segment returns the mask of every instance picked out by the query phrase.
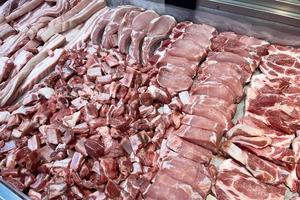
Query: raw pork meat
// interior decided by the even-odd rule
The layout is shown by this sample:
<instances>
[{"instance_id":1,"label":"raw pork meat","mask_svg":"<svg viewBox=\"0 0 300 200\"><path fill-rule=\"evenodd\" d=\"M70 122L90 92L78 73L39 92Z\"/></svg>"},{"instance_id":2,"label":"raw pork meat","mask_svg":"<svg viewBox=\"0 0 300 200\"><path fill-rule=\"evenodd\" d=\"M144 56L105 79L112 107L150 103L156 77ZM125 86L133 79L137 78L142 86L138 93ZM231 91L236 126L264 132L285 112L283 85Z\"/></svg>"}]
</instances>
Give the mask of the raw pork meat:
<instances>
[{"instance_id":1,"label":"raw pork meat","mask_svg":"<svg viewBox=\"0 0 300 200\"><path fill-rule=\"evenodd\" d=\"M230 141L226 141L222 146L223 151L225 152L237 161L241 163L250 171L252 175L264 183L275 185L282 184L280 183L285 183L286 180L289 175L290 171L282 167L276 165L268 161L264 160L260 158L255 155L241 149Z\"/></svg>"},{"instance_id":2,"label":"raw pork meat","mask_svg":"<svg viewBox=\"0 0 300 200\"><path fill-rule=\"evenodd\" d=\"M143 41L144 38L147 34L151 23L150 22L156 18L160 17L157 13L151 10L147 10L147 11L141 13L136 16L133 21L132 24L131 43L129 49L129 63L141 63L141 48Z\"/></svg>"},{"instance_id":3,"label":"raw pork meat","mask_svg":"<svg viewBox=\"0 0 300 200\"><path fill-rule=\"evenodd\" d=\"M176 24L176 20L171 16L167 15L163 15L151 21L147 35L144 39L142 49L143 49L142 54L142 60L144 65L147 65L149 59L153 54L155 50L155 46L156 48L160 42L168 36L171 32L171 31Z\"/></svg>"},{"instance_id":4,"label":"raw pork meat","mask_svg":"<svg viewBox=\"0 0 300 200\"><path fill-rule=\"evenodd\" d=\"M141 10L133 10L131 11L126 13L122 20L122 21L119 27L118 34L118 47L120 52L124 53L128 53L129 47L131 40L132 27L132 23L135 17L143 11Z\"/></svg>"},{"instance_id":5,"label":"raw pork meat","mask_svg":"<svg viewBox=\"0 0 300 200\"><path fill-rule=\"evenodd\" d=\"M226 159L220 166L218 173L216 184L216 193L217 199L222 200L239 200L243 199L252 200L284 200L285 191L285 187L281 186L274 186L262 183L253 177L251 175L247 170L230 159Z\"/></svg>"},{"instance_id":6,"label":"raw pork meat","mask_svg":"<svg viewBox=\"0 0 300 200\"><path fill-rule=\"evenodd\" d=\"M268 55L263 57L262 62L260 66L261 71L270 79L278 78L295 81L296 82L300 80L300 49L295 49L297 48L275 45L270 45L268 49Z\"/></svg>"}]
</instances>

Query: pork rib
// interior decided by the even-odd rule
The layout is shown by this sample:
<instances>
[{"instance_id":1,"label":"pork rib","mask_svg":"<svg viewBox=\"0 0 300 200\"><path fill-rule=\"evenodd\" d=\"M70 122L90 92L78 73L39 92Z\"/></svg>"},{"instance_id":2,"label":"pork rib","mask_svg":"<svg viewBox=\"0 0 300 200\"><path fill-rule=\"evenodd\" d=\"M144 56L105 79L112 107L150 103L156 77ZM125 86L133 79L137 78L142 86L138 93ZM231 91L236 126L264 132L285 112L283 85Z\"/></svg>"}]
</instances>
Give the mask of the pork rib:
<instances>
[{"instance_id":1,"label":"pork rib","mask_svg":"<svg viewBox=\"0 0 300 200\"><path fill-rule=\"evenodd\" d=\"M147 10L147 11L141 13L137 15L134 19L132 23L131 43L131 44L129 48L129 63L141 63L141 51L142 43L144 38L147 34L149 27L151 21L159 16L157 13L151 10Z\"/></svg>"},{"instance_id":2,"label":"pork rib","mask_svg":"<svg viewBox=\"0 0 300 200\"><path fill-rule=\"evenodd\" d=\"M119 27L118 34L118 47L120 52L129 54L128 53L129 47L131 41L132 25L133 21L136 16L142 12L142 10L133 10L131 11L126 13L122 20L122 21Z\"/></svg>"},{"instance_id":3,"label":"pork rib","mask_svg":"<svg viewBox=\"0 0 300 200\"><path fill-rule=\"evenodd\" d=\"M155 50L154 48L158 46L159 42L168 37L176 23L176 20L171 16L167 15L163 15L151 21L147 35L144 39L143 45L142 48L143 49L142 54L142 60L144 65L147 65L149 59L153 54Z\"/></svg>"}]
</instances>

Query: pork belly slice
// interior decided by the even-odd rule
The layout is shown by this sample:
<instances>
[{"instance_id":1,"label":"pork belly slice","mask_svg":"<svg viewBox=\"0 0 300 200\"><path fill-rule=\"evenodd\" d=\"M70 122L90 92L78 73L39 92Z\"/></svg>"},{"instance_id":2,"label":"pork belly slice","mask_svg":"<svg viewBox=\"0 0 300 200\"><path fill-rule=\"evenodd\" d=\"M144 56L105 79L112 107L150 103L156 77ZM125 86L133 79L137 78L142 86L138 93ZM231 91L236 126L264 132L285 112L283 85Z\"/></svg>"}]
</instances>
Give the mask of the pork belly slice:
<instances>
[{"instance_id":1,"label":"pork belly slice","mask_svg":"<svg viewBox=\"0 0 300 200\"><path fill-rule=\"evenodd\" d=\"M101 18L102 19L98 21L93 28L90 36L92 44L96 45L100 45L102 40L103 33L107 24L109 23L111 17L114 12L114 9L111 9L105 13Z\"/></svg>"},{"instance_id":2,"label":"pork belly slice","mask_svg":"<svg viewBox=\"0 0 300 200\"><path fill-rule=\"evenodd\" d=\"M194 95L205 95L217 98L219 98L229 103L230 104L238 103L237 99L233 91L226 85L213 81L205 81L201 82L195 81L197 82L194 82L191 88L191 94Z\"/></svg>"},{"instance_id":3,"label":"pork belly slice","mask_svg":"<svg viewBox=\"0 0 300 200\"><path fill-rule=\"evenodd\" d=\"M169 135L166 142L166 146L172 151L177 153L180 156L189 159L198 163L201 163L206 164L211 160L212 156L212 152L200 146L196 145L181 138L174 134L170 134L172 135Z\"/></svg>"},{"instance_id":4,"label":"pork belly slice","mask_svg":"<svg viewBox=\"0 0 300 200\"><path fill-rule=\"evenodd\" d=\"M184 115L184 116L181 121L182 124L197 128L205 129L206 130L210 130L219 134L221 134L223 131L223 127L216 122L217 121L211 120L209 119L201 116L193 115Z\"/></svg>"},{"instance_id":5,"label":"pork belly slice","mask_svg":"<svg viewBox=\"0 0 300 200\"><path fill-rule=\"evenodd\" d=\"M118 41L117 35L119 28L124 16L129 12L133 10L140 10L139 8L131 6L121 6L117 8L116 8L113 14L111 15L109 23L107 24L103 33L102 41L101 44L102 48L107 49L109 49L117 46L117 39Z\"/></svg>"},{"instance_id":6,"label":"pork belly slice","mask_svg":"<svg viewBox=\"0 0 300 200\"><path fill-rule=\"evenodd\" d=\"M167 89L170 93L184 91L184 90L188 90L192 85L193 81L184 71L179 68L175 66L168 65L168 66L160 68L157 77L157 81L159 84L161 86Z\"/></svg>"},{"instance_id":7,"label":"pork belly slice","mask_svg":"<svg viewBox=\"0 0 300 200\"><path fill-rule=\"evenodd\" d=\"M222 135L212 131L213 130L207 130L195 127L193 127L185 125L181 125L181 127L180 128L176 130L171 132L170 134L174 134L190 142L203 147L210 150L214 152L217 152Z\"/></svg>"},{"instance_id":8,"label":"pork belly slice","mask_svg":"<svg viewBox=\"0 0 300 200\"><path fill-rule=\"evenodd\" d=\"M101 23L102 20L104 16L106 16L110 11L111 10L107 7L104 8L95 13L87 20L76 34L76 36L71 39L65 47L65 48L69 48L72 49L72 48L80 46L81 44L85 42L90 38L95 26L97 26L97 24Z\"/></svg>"},{"instance_id":9,"label":"pork belly slice","mask_svg":"<svg viewBox=\"0 0 300 200\"><path fill-rule=\"evenodd\" d=\"M15 35L17 33L15 29L7 23L1 23L0 26L0 38L1 40L5 40L8 37L12 35Z\"/></svg>"},{"instance_id":10,"label":"pork belly slice","mask_svg":"<svg viewBox=\"0 0 300 200\"><path fill-rule=\"evenodd\" d=\"M62 14L69 10L70 8L74 6L71 2L62 0L57 0L55 6L49 7L47 7L43 9L39 9L30 20L25 24L30 24L30 27L27 33L28 37L32 39L35 38L36 35L39 30L44 27L47 26L50 21L54 19L53 18L57 17Z\"/></svg>"},{"instance_id":11,"label":"pork belly slice","mask_svg":"<svg viewBox=\"0 0 300 200\"><path fill-rule=\"evenodd\" d=\"M188 185L189 185L205 199L206 197L210 191L212 184L212 182L209 176L209 173L205 166L203 165L188 159L178 156L176 157L170 157L165 159L161 165L160 172L158 173L164 173L177 180Z\"/></svg>"},{"instance_id":12,"label":"pork belly slice","mask_svg":"<svg viewBox=\"0 0 300 200\"><path fill-rule=\"evenodd\" d=\"M274 146L284 148L289 148L292 142L292 141L295 137L296 136L292 134L288 134L278 131L277 131L269 127L264 123L258 119L255 118L250 116L245 116L239 120L239 124L240 122L242 127L243 126L248 125L243 131L247 132L247 134L252 133L261 133L261 135L266 135L272 139L272 146ZM245 131L247 130L249 126L257 129L254 130L256 131Z\"/></svg>"},{"instance_id":13,"label":"pork belly slice","mask_svg":"<svg viewBox=\"0 0 300 200\"><path fill-rule=\"evenodd\" d=\"M187 104L183 106L183 112L191 115L195 115L204 117L217 122L219 125L223 127L224 131L229 130L233 125L231 114L229 113L230 111L227 113L213 106L206 105L202 106L201 104Z\"/></svg>"},{"instance_id":14,"label":"pork belly slice","mask_svg":"<svg viewBox=\"0 0 300 200\"><path fill-rule=\"evenodd\" d=\"M147 10L147 11L141 13L136 16L133 21L132 24L131 43L129 49L129 63L141 63L141 51L142 43L144 38L147 34L150 24L151 21L159 16L157 13L151 10Z\"/></svg>"},{"instance_id":15,"label":"pork belly slice","mask_svg":"<svg viewBox=\"0 0 300 200\"><path fill-rule=\"evenodd\" d=\"M16 76L11 79L2 91L1 95L0 96L0 106L3 106L13 99L12 97L17 94L15 94L15 93L18 88L31 72L35 67L35 66L48 56L48 51L51 50L55 49L60 46L65 42L65 38L61 35L56 35L44 45L40 52L29 61Z\"/></svg>"},{"instance_id":16,"label":"pork belly slice","mask_svg":"<svg viewBox=\"0 0 300 200\"><path fill-rule=\"evenodd\" d=\"M45 0L32 0L25 3L19 7L14 11L7 16L5 17L6 21L6 22L10 22L24 15L41 5L44 1Z\"/></svg>"},{"instance_id":17,"label":"pork belly slice","mask_svg":"<svg viewBox=\"0 0 300 200\"><path fill-rule=\"evenodd\" d=\"M126 13L122 20L118 30L118 47L120 52L128 54L128 51L131 40L132 26L132 25L134 18L142 12L142 10L133 10L131 11Z\"/></svg>"},{"instance_id":18,"label":"pork belly slice","mask_svg":"<svg viewBox=\"0 0 300 200\"><path fill-rule=\"evenodd\" d=\"M54 55L50 57L50 56L46 58L36 65L35 67L31 72L26 78L22 84L18 89L16 93L19 96L23 94L27 91L28 91L37 83L53 71L55 66L60 58L65 52L65 50L63 49L57 49L54 51Z\"/></svg>"},{"instance_id":19,"label":"pork belly slice","mask_svg":"<svg viewBox=\"0 0 300 200\"><path fill-rule=\"evenodd\" d=\"M252 177L250 173L245 169L230 159L227 159L221 164L218 173L216 184L216 195L217 199L228 200L238 200L242 199L253 200L259 200L263 199L270 200L284 200L286 190L284 186L280 185L281 186L274 186L260 182L256 178Z\"/></svg>"},{"instance_id":20,"label":"pork belly slice","mask_svg":"<svg viewBox=\"0 0 300 200\"><path fill-rule=\"evenodd\" d=\"M1 83L6 80L9 76L11 72L14 67L14 65L12 61L7 57L0 57L0 83Z\"/></svg>"},{"instance_id":21,"label":"pork belly slice","mask_svg":"<svg viewBox=\"0 0 300 200\"><path fill-rule=\"evenodd\" d=\"M189 185L181 182L162 172L160 172L155 176L155 181L149 188L146 192L145 197L146 200L156 200L158 199L163 200L167 200L171 199L176 200L199 200L203 199L201 195L197 192Z\"/></svg>"},{"instance_id":22,"label":"pork belly slice","mask_svg":"<svg viewBox=\"0 0 300 200\"><path fill-rule=\"evenodd\" d=\"M241 163L250 171L252 175L264 183L267 183L273 185L277 185L285 182L290 172L291 171L289 171L283 167L281 167L270 162L262 159L251 153L244 151L230 141L226 141L222 146L222 150L232 157L232 158Z\"/></svg>"},{"instance_id":23,"label":"pork belly slice","mask_svg":"<svg viewBox=\"0 0 300 200\"><path fill-rule=\"evenodd\" d=\"M298 49L291 47L285 47L277 45L270 45L268 49L268 55L263 57L260 66L259 66L261 71L270 79L274 79L278 78L295 81L296 82L300 80L300 49Z\"/></svg>"},{"instance_id":24,"label":"pork belly slice","mask_svg":"<svg viewBox=\"0 0 300 200\"><path fill-rule=\"evenodd\" d=\"M20 5L22 4L19 4L25 1L15 0L9 0L5 1L2 5L1 3L0 12L0 23L4 21L5 21L5 17L7 16Z\"/></svg>"},{"instance_id":25,"label":"pork belly slice","mask_svg":"<svg viewBox=\"0 0 300 200\"><path fill-rule=\"evenodd\" d=\"M96 12L100 9L104 8L106 3L102 0L84 0L82 1L81 1L75 6L70 10L64 14L56 18L49 23L47 28L38 34L38 37L42 39L45 42L50 38L57 33L59 33L64 32L73 28L80 24L86 20Z\"/></svg>"},{"instance_id":26,"label":"pork belly slice","mask_svg":"<svg viewBox=\"0 0 300 200\"><path fill-rule=\"evenodd\" d=\"M175 26L176 22L175 18L171 16L167 15L163 15L151 21L147 35L144 39L142 49L143 49L142 54L142 61L144 65L147 65L149 59L153 54L155 50L158 46L158 44L170 34L173 27Z\"/></svg>"},{"instance_id":27,"label":"pork belly slice","mask_svg":"<svg viewBox=\"0 0 300 200\"><path fill-rule=\"evenodd\" d=\"M10 57L13 54L22 47L28 42L29 42L29 38L27 37L25 33L19 33L16 35L12 35L6 39L2 45L0 47L0 56Z\"/></svg>"}]
</instances>

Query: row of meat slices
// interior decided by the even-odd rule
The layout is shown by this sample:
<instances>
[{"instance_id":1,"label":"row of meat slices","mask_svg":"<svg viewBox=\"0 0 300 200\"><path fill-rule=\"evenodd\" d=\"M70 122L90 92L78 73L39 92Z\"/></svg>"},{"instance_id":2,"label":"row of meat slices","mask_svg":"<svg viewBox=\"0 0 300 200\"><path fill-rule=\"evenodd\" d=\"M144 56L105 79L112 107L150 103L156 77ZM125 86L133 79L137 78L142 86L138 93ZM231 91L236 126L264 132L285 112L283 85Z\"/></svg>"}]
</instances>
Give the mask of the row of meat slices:
<instances>
[{"instance_id":1,"label":"row of meat slices","mask_svg":"<svg viewBox=\"0 0 300 200\"><path fill-rule=\"evenodd\" d=\"M147 65L149 60L161 41L167 38L173 28L176 24L176 20L172 16L164 15L160 16L155 12L151 10L145 10L132 6L122 6L117 8L107 11L100 22L96 24L91 34L91 40L93 44L101 46L103 49L118 48L120 52L127 54L129 62L133 64L142 64Z\"/></svg>"},{"instance_id":2,"label":"row of meat slices","mask_svg":"<svg viewBox=\"0 0 300 200\"><path fill-rule=\"evenodd\" d=\"M299 140L299 131L300 125L299 118L300 114L299 105L299 84L295 81L297 78L296 74L290 74L285 72L291 71L297 68L297 59L300 55L298 49L273 45L268 48L269 54L263 57L260 68L264 74L253 75L250 86L247 90L245 116L239 120L238 124L228 131L226 135L228 139L222 146L222 150L228 155L240 163L255 177L263 184L275 185L280 189L285 184L293 192L299 192ZM283 189L276 197L271 197L274 199L284 199L285 193ZM236 193L236 190L227 188L227 190L219 189L229 195L228 191ZM218 182L220 188L224 187L224 183ZM222 178L219 173L220 179Z\"/></svg>"},{"instance_id":3,"label":"row of meat slices","mask_svg":"<svg viewBox=\"0 0 300 200\"><path fill-rule=\"evenodd\" d=\"M243 85L249 81L252 74L257 67L261 56L265 52L265 48L268 43L252 38L243 36L239 36L232 33L223 33L211 38L212 42L206 42L214 51L209 52L205 61L198 70L198 64L186 66L182 65L180 70L174 68L178 68L176 64L168 65L168 59L172 57L168 53L168 47L172 47L173 37L181 34L179 30L187 24L181 24L174 28L169 41L165 42L166 50L162 48L158 52L167 57L166 62L164 56L158 57L157 64L159 66L158 83L163 87L170 91L172 95L181 94L183 90L188 90L188 100L184 102L182 107L183 115L181 119L180 127L167 130L168 137L162 144L160 156L161 167L153 183L148 190L149 199L153 199L162 198L166 196L171 196L175 199L205 199L213 187L216 180L216 170L213 165L209 164L213 154L218 152L223 134L233 126L232 119L236 110L236 104L240 102L244 96ZM170 162L175 156L179 163L180 159L184 168L193 169L188 163L192 161L198 161L198 174L203 174L203 170L208 171L204 179L202 175L195 176L194 180L190 181L188 177L182 176L178 176L178 174L184 174L185 170L174 162ZM215 194L218 199L230 199L230 197L222 195L219 191ZM169 181L176 181L177 193L173 187L169 186ZM163 194L159 194L156 190L162 186L166 188ZM194 60L190 57L186 57L182 54L178 53L183 58L190 61ZM162 81L165 73L168 73L168 78L163 83ZM251 177L252 181L258 184L257 180ZM189 78L176 79L177 76ZM179 188L190 188L187 190L182 190ZM174 173L175 171L179 171L175 177ZM247 48L248 54L243 50ZM166 177L164 181L160 176ZM201 58L197 57L199 63ZM222 40L227 37L226 41ZM160 64L161 60L165 61Z\"/></svg>"}]
</instances>

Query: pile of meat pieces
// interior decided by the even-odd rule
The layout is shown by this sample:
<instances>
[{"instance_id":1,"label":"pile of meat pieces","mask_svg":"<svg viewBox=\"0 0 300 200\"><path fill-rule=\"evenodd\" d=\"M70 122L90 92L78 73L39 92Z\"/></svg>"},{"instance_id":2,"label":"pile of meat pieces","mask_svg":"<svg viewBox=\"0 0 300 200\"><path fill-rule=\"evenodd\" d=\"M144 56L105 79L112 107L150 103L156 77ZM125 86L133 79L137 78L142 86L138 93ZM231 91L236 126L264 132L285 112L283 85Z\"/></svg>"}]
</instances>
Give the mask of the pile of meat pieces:
<instances>
[{"instance_id":1,"label":"pile of meat pieces","mask_svg":"<svg viewBox=\"0 0 300 200\"><path fill-rule=\"evenodd\" d=\"M0 87L2 90L0 96L0 106L10 105L19 97L32 88L34 84L41 80L53 70L53 59L43 63L41 62L48 57L53 57L53 51L58 48L66 44L74 45L84 38L73 33L71 34L67 31L78 25L80 29L88 32L86 26L82 26L85 21L87 22L83 25L91 25L89 18L93 19L102 15L106 9L102 9L105 5L104 0L70 0L72 1L64 0L51 1L39 0L33 0L29 1L23 0L8 0L0 8L0 28L1 26L0 37L1 42L0 49ZM75 41L71 40L74 36L77 36ZM38 63L40 66L33 70Z\"/></svg>"},{"instance_id":2,"label":"pile of meat pieces","mask_svg":"<svg viewBox=\"0 0 300 200\"><path fill-rule=\"evenodd\" d=\"M1 124L1 176L8 182L27 194L33 199L73 198L80 199L84 197L102 199L108 198L117 199L135 199L141 197L142 192L145 191L157 169L156 161L158 157L159 142L153 142L155 137L172 124L170 117L159 113L158 109L161 105L157 103L156 96L160 95L153 85L149 98L144 100L143 95L148 88L150 75L128 66L124 62L125 57L115 51L101 52L99 56L87 53L86 50L69 50L64 53L55 68L55 72L45 79L43 83L36 85L31 93L24 98L20 107L8 107L7 111L0 112ZM153 102L149 105L148 100L152 98Z\"/></svg>"},{"instance_id":3,"label":"pile of meat pieces","mask_svg":"<svg viewBox=\"0 0 300 200\"><path fill-rule=\"evenodd\" d=\"M232 119L236 111L236 106L242 99L244 95L243 86L250 81L251 76L259 64L261 57L267 53L266 49L269 43L250 37L242 36L229 32L224 32L214 37L211 42L207 42L206 49L211 49L206 59L198 69L196 65L189 69L190 74L185 72L186 76L190 75L191 83L191 85L184 87L182 85L187 82L176 80L177 75L182 77L181 70L176 70L177 74L175 73L166 78L165 84L161 84L159 77L159 72L157 81L172 94L178 93L179 98L183 99L183 106L174 111L180 112L182 116L179 125L169 129L167 133L167 138L163 141L159 158L160 168L154 180L147 193L147 198L152 199L205 199L213 190L217 199L233 199L229 194L222 194L220 184L223 180L219 180L216 178L227 178L221 173L217 172L215 166L210 162L214 154L218 152L223 134L233 126ZM262 193L261 191L266 192L266 195L271 195L271 188L267 187L254 192ZM249 179L257 185L260 182L247 173ZM242 186L237 189L240 193L249 188ZM208 50L199 55L198 63ZM195 75L197 76L193 81L191 78ZM163 65L160 69L166 68ZM208 41L213 37L208 37ZM192 59L187 56L187 60ZM164 188L164 190L159 190L159 188ZM242 197L238 195L238 200ZM163 64L168 66L167 62ZM231 185L227 187L232 189ZM174 89L177 86L178 90Z\"/></svg>"},{"instance_id":4,"label":"pile of meat pieces","mask_svg":"<svg viewBox=\"0 0 300 200\"><path fill-rule=\"evenodd\" d=\"M299 192L299 144L300 139L299 134L300 123L299 118L300 114L299 103L300 85L296 81L298 73L290 74L289 71L297 70L297 60L300 56L299 50L294 48L272 45L268 47L268 55L264 56L261 63L260 68L263 74L254 75L247 91L245 116L238 121L240 122L227 133L228 140L223 144L223 150L230 156L241 164L256 178L266 185L273 185L279 188L286 184L292 192ZM284 199L285 192L283 189L276 199ZM229 188L225 190L221 189L221 193L232 191L237 192ZM220 182L219 188L223 188L225 182Z\"/></svg>"}]
</instances>

